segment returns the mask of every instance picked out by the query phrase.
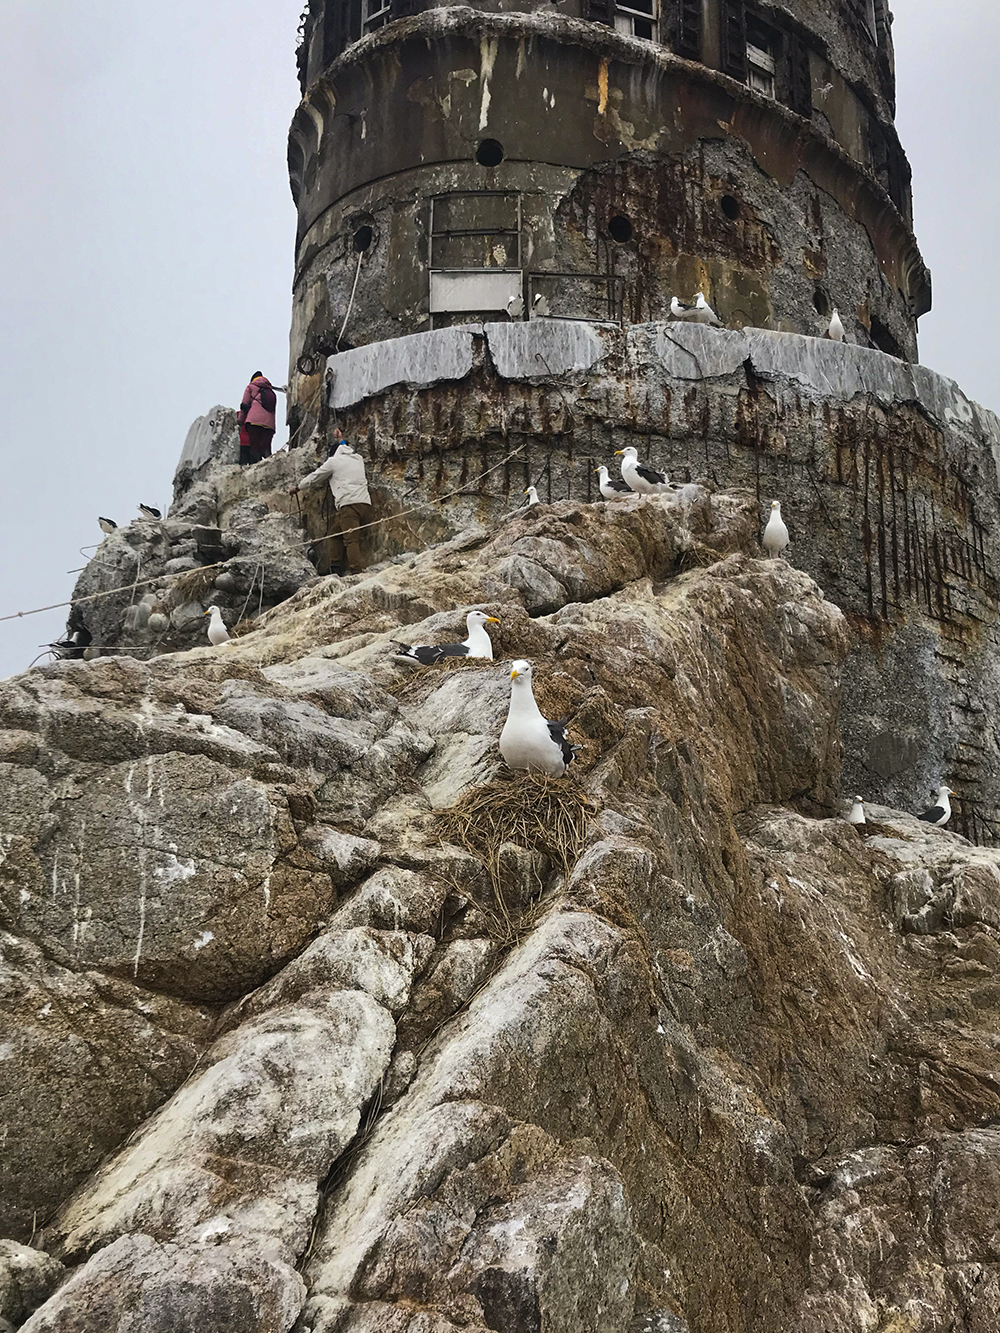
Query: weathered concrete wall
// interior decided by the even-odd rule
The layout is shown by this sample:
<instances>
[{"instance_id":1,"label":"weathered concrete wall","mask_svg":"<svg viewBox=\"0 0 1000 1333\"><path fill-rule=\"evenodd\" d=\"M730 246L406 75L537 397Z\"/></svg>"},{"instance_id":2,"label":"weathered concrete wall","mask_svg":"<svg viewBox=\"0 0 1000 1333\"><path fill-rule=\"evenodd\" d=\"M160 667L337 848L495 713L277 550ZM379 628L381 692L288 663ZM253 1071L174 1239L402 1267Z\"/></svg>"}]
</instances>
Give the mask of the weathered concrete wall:
<instances>
[{"instance_id":1,"label":"weathered concrete wall","mask_svg":"<svg viewBox=\"0 0 1000 1333\"><path fill-rule=\"evenodd\" d=\"M407 341L408 357L393 343L395 382L371 393L368 361L380 362L379 348L330 357L332 392L340 426L362 448L380 488L382 514L413 510L385 527L382 554L478 523L488 525L523 500L523 487L534 482L543 500L599 499L594 468L628 443L678 481L706 477L719 486L751 488L763 507L779 497L792 534L791 560L809 572L848 615L856 637L844 687L845 785L879 799L916 807L940 780L962 793L959 825L984 840L1000 829L1000 741L989 720L1000 703L998 567L1000 425L993 414L970 402L951 381L880 353L812 338L754 330L732 333L656 324L620 329L536 320L525 325L489 324L460 331L471 370L456 373L455 329ZM436 348L441 348L441 380L432 383Z\"/></svg>"},{"instance_id":2,"label":"weathered concrete wall","mask_svg":"<svg viewBox=\"0 0 1000 1333\"><path fill-rule=\"evenodd\" d=\"M835 304L864 341L915 358L915 317L930 306L929 278L907 223L908 196L897 187L907 172L891 125L879 119L821 53L813 53L816 111L811 121L715 71L599 25L551 15L487 13L453 6L400 21L349 48L310 90L292 125L289 162L300 219L291 346L293 369L301 354L333 349L350 306L343 342L350 347L428 328L430 269L512 269L522 274L526 297L542 291L553 314L578 318L663 319L673 293L689 298L701 286L726 322L813 332ZM431 199L473 193L480 235L432 234ZM498 191L519 199L521 216L512 233L484 215ZM487 137L500 143L505 158L493 168L476 162L477 145ZM624 217L632 234L615 241L609 223ZM451 319L456 323L490 313L470 310ZM371 229L364 249L356 249L362 229Z\"/></svg>"}]
</instances>

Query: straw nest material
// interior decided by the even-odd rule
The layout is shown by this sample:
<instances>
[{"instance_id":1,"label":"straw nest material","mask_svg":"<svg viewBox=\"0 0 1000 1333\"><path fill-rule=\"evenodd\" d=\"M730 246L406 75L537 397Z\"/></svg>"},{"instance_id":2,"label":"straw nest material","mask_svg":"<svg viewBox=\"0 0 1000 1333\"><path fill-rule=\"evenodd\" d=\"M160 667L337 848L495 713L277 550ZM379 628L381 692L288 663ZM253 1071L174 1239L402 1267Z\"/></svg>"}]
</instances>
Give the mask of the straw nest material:
<instances>
[{"instance_id":1,"label":"straw nest material","mask_svg":"<svg viewBox=\"0 0 1000 1333\"><path fill-rule=\"evenodd\" d=\"M515 778L498 778L469 790L454 806L439 815L442 840L459 845L480 860L489 872L495 903L482 904L498 937L509 940L522 929L521 912L509 910L503 849L510 844L544 854L552 864L568 875L586 843L587 821L597 813L597 807L573 779L556 779L526 774Z\"/></svg>"},{"instance_id":2,"label":"straw nest material","mask_svg":"<svg viewBox=\"0 0 1000 1333\"><path fill-rule=\"evenodd\" d=\"M171 599L175 605L201 600L212 588L219 571L217 566L203 568L195 568L180 575L174 580L171 590Z\"/></svg>"}]
</instances>

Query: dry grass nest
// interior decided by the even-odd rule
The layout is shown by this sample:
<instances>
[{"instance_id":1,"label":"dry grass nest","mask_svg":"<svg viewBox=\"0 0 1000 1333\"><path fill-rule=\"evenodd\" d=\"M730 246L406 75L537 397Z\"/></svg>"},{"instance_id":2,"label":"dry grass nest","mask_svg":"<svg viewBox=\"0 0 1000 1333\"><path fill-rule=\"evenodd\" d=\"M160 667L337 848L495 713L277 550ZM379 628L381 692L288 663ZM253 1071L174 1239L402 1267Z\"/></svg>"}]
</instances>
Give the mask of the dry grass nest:
<instances>
[{"instance_id":1,"label":"dry grass nest","mask_svg":"<svg viewBox=\"0 0 1000 1333\"><path fill-rule=\"evenodd\" d=\"M574 780L531 775L512 777L501 777L471 789L453 807L438 814L442 840L461 846L483 863L489 874L495 898L495 907L486 909L498 938L510 940L520 932L523 922L514 918L508 908L504 884L502 849L506 843L542 853L556 866L568 875L586 843L588 820L595 816L599 807Z\"/></svg>"},{"instance_id":2,"label":"dry grass nest","mask_svg":"<svg viewBox=\"0 0 1000 1333\"><path fill-rule=\"evenodd\" d=\"M237 638L250 633L257 628L256 617L239 621L228 629L231 638Z\"/></svg>"},{"instance_id":3,"label":"dry grass nest","mask_svg":"<svg viewBox=\"0 0 1000 1333\"><path fill-rule=\"evenodd\" d=\"M174 580L171 591L174 604L179 605L194 601L201 601L205 594L214 586L214 582L219 572L218 565L208 568L198 568L183 573Z\"/></svg>"}]
</instances>

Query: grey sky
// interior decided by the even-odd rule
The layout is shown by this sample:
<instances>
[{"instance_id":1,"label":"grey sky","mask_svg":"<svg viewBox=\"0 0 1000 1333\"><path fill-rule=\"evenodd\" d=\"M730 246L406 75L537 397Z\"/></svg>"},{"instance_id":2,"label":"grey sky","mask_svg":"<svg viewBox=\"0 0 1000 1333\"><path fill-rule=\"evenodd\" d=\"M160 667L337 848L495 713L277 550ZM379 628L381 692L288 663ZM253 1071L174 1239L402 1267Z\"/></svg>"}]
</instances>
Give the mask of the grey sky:
<instances>
[{"instance_id":1,"label":"grey sky","mask_svg":"<svg viewBox=\"0 0 1000 1333\"><path fill-rule=\"evenodd\" d=\"M155 9L127 0L0 0L0 179L0 351L6 432L0 511L0 615L68 599L85 546L98 542L97 514L128 523L139 500L166 508L175 462L190 422L218 402L235 405L251 371L260 367L279 384L286 378L294 217L285 168L285 132L298 99L293 46L303 0L179 0ZM1000 340L992 312L1000 306L1000 281L994 239L997 204L993 152L999 93L992 56L1000 29L997 0L898 0L894 34L897 55L898 127L913 166L917 235L935 280L934 310L920 322L921 359L989 407L1000 407L994 371ZM21 669L64 627L65 610L0 623L0 677Z\"/></svg>"}]
</instances>

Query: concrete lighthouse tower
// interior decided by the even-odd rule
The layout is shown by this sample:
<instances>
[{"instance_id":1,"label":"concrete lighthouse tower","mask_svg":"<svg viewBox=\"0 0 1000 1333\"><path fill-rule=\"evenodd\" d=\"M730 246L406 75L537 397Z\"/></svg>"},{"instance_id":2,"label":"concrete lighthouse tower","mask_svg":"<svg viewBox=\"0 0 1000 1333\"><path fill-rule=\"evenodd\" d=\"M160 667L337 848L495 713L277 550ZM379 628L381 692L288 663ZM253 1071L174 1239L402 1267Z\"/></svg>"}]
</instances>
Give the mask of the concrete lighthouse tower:
<instances>
[{"instance_id":1,"label":"concrete lighthouse tower","mask_svg":"<svg viewBox=\"0 0 1000 1333\"><path fill-rule=\"evenodd\" d=\"M930 282L912 235L908 165L893 127L894 87L890 21L886 0L793 0L756 6L737 0L574 0L540 4L511 1L426 8L416 0L311 0L299 55L303 100L292 126L289 161L298 212L293 357L499 315L520 298L528 310L540 294L554 317L636 323L666 318L672 293L689 300L702 289L725 323L813 333L836 305L856 340L910 360L915 356L915 320L930 307Z\"/></svg>"},{"instance_id":2,"label":"concrete lighthouse tower","mask_svg":"<svg viewBox=\"0 0 1000 1333\"><path fill-rule=\"evenodd\" d=\"M298 214L291 342L291 418L302 440L337 425L362 447L374 475L381 521L375 554L388 555L497 521L534 484L543 502L601 503L593 470L627 446L676 480L753 491L763 516L777 498L792 538L787 553L845 612L855 646L844 678L841 726L846 790L919 810L943 781L960 794L950 826L984 841L1000 841L1000 736L990 722L1000 707L999 422L949 382L916 364L916 320L930 308L930 280L912 235L909 168L894 129L894 67L887 0L558 0L506 0L423 9L413 0L311 0L298 53L303 95L290 132L289 165ZM672 296L689 303L703 292L725 329L696 328L669 318ZM504 571L546 613L545 585L526 548ZM822 339L835 307L846 329L846 343Z\"/></svg>"}]
</instances>

